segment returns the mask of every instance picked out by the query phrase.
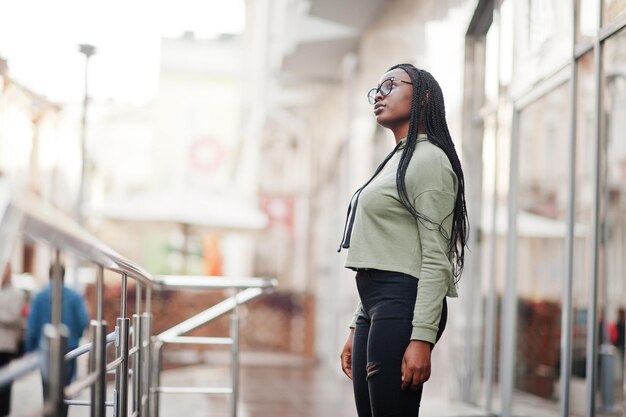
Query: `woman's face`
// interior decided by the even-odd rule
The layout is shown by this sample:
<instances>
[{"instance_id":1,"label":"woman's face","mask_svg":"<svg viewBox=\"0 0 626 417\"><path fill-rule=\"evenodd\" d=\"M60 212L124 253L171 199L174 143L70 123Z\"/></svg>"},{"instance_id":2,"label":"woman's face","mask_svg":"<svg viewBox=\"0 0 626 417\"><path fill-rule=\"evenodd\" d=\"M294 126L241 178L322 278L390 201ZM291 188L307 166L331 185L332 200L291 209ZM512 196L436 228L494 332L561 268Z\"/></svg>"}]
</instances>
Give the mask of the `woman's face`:
<instances>
[{"instance_id":1,"label":"woman's face","mask_svg":"<svg viewBox=\"0 0 626 417\"><path fill-rule=\"evenodd\" d=\"M405 127L408 131L408 126L410 119L413 87L409 75L403 70L398 68L385 73L380 79L377 87L387 80L392 80L391 86L391 90L386 96L378 90L375 96L374 112L377 122L382 126L394 130Z\"/></svg>"}]
</instances>

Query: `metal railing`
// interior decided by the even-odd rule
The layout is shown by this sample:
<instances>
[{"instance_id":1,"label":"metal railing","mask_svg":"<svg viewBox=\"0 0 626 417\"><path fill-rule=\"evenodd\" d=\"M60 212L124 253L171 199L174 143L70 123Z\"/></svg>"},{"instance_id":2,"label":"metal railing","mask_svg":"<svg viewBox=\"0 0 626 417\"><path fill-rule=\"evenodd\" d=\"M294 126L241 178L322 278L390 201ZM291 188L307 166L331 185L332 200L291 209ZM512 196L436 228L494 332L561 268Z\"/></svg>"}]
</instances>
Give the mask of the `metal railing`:
<instances>
[{"instance_id":1,"label":"metal railing","mask_svg":"<svg viewBox=\"0 0 626 417\"><path fill-rule=\"evenodd\" d=\"M160 394L165 393L174 394L189 393L213 395L230 395L230 416L237 417L239 361L239 319L238 306L243 304L257 297L267 290L273 288L276 284L274 280L255 278L234 279L218 277L176 276L160 276L155 279L163 288L174 289L228 289L236 291L233 295L161 333L154 338L153 349L152 383L151 396L154 413L150 416L158 417ZM166 344L231 345L231 382L229 387L170 387L161 385L162 346ZM231 313L230 330L230 337L204 337L182 336L186 333L204 325L228 313Z\"/></svg>"},{"instance_id":2,"label":"metal railing","mask_svg":"<svg viewBox=\"0 0 626 417\"><path fill-rule=\"evenodd\" d=\"M231 396L230 416L237 416L239 358L239 321L238 306L255 298L277 286L274 279L185 276L153 276L139 266L120 255L94 237L64 214L32 197L13 194L6 185L0 184L0 260L8 259L12 244L21 235L48 243L55 251L54 264L59 266L61 252L69 252L83 261L96 265L95 317L90 323L90 342L65 354L68 332L61 321L62 279L60 268L53 268L51 299L52 322L44 327L41 349L14 361L0 370L0 387L40 369L46 388L44 406L32 414L61 417L65 406L89 406L91 417L105 417L107 407L112 407L114 417L159 417L159 394L182 392L213 394L227 394ZM160 385L162 356L161 347L167 343L225 344L231 346L231 385L218 389L164 387ZM158 335L152 335L154 318L151 312L152 292L166 289L229 289L234 292L232 296ZM109 325L104 319L104 270L116 272L121 279L120 313L113 332L107 333ZM230 338L186 337L182 334L231 312ZM88 353L89 357L88 374L65 387L65 363ZM135 280L135 312L129 318L128 305L128 278ZM115 373L114 398L108 399L106 393L107 373ZM107 363L107 347L114 344L115 348L114 359ZM77 395L90 388L89 400L76 399Z\"/></svg>"}]
</instances>

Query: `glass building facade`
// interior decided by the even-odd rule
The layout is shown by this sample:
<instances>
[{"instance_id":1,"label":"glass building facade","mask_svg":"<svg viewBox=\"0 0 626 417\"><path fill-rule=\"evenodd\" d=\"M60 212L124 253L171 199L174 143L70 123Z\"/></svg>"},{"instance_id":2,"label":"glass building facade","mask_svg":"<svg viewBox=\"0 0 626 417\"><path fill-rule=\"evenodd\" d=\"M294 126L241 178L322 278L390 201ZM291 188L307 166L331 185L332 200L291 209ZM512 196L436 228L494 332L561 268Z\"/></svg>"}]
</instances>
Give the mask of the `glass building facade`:
<instances>
[{"instance_id":1,"label":"glass building facade","mask_svg":"<svg viewBox=\"0 0 626 417\"><path fill-rule=\"evenodd\" d=\"M475 223L472 241L479 243L481 306L481 359L478 401L488 412L504 416L603 416L626 415L624 389L624 329L626 302L626 84L626 0L482 0L478 2L466 36L464 147L481 156L480 163L468 161L472 171L465 176L475 179L468 192L473 198Z\"/></svg>"}]
</instances>

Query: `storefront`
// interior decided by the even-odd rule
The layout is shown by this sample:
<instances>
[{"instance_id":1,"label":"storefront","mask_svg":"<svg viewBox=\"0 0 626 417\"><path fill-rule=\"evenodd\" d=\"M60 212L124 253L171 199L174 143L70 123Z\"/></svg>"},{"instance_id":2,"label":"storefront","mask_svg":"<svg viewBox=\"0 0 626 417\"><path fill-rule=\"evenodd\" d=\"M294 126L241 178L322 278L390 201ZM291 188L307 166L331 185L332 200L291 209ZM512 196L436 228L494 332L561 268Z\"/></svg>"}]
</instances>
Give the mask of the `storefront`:
<instances>
[{"instance_id":1,"label":"storefront","mask_svg":"<svg viewBox=\"0 0 626 417\"><path fill-rule=\"evenodd\" d=\"M483 163L472 164L471 177L481 179L470 192L478 206L475 241L480 242L482 306L482 357L479 402L487 411L504 416L599 416L624 414L624 322L626 303L626 146L623 130L626 126L626 0L479 1L477 6L466 36L465 148L470 147Z\"/></svg>"}]
</instances>

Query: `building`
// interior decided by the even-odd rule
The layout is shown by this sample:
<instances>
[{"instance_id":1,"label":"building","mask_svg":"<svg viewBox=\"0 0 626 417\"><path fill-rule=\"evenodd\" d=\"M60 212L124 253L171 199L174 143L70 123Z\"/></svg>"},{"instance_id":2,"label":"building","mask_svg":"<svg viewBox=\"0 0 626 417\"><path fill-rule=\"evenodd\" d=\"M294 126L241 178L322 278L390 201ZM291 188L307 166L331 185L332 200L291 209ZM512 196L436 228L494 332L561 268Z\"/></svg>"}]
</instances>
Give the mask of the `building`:
<instances>
[{"instance_id":1,"label":"building","mask_svg":"<svg viewBox=\"0 0 626 417\"><path fill-rule=\"evenodd\" d=\"M65 154L61 151L64 144L74 144L71 128L65 123L65 108L26 87L12 77L8 61L0 58L0 177L7 177L12 184L38 196L43 200L69 213L73 208L73 200L66 197L76 192L75 184L73 180L76 176L76 167L70 162L76 160L78 153L71 150ZM49 255L48 248L29 239L15 244L12 257L16 270L36 276L47 276Z\"/></svg>"},{"instance_id":2,"label":"building","mask_svg":"<svg viewBox=\"0 0 626 417\"><path fill-rule=\"evenodd\" d=\"M623 186L626 174L626 148L620 134L626 108L626 50L623 46L626 9L624 2L607 0L573 1L410 1L250 0L251 27L261 33L256 50L264 90L257 90L261 148L270 158L275 147L281 147L303 162L275 174L284 193L300 201L293 216L308 219L308 239L295 239L294 251L308 254L301 287L314 293L316 312L315 354L325 365L339 368L336 357L345 339L356 296L351 273L342 267L343 257L336 253L349 196L366 180L393 142L375 123L365 95L387 68L398 62L411 62L430 71L443 87L450 129L464 162L471 225L470 252L460 287L461 298L451 302L451 319L437 366L447 365L445 378L455 380L450 393L498 415L569 416L601 416L624 412L624 314L626 291L623 248L626 243Z\"/></svg>"},{"instance_id":3,"label":"building","mask_svg":"<svg viewBox=\"0 0 626 417\"><path fill-rule=\"evenodd\" d=\"M242 98L240 69L242 65L241 36L225 35L212 39L197 37L188 31L182 37L161 39L158 91L153 99L142 106L111 102L102 102L95 106L92 123L91 147L97 166L92 187L92 222L98 233L114 247L133 259L140 259L153 273L178 273L220 275L251 275L253 237L249 231L263 228L266 222L264 214L257 208L255 191L244 193L235 185L235 170L242 145L241 102ZM134 239L128 239L130 229Z\"/></svg>"}]
</instances>

